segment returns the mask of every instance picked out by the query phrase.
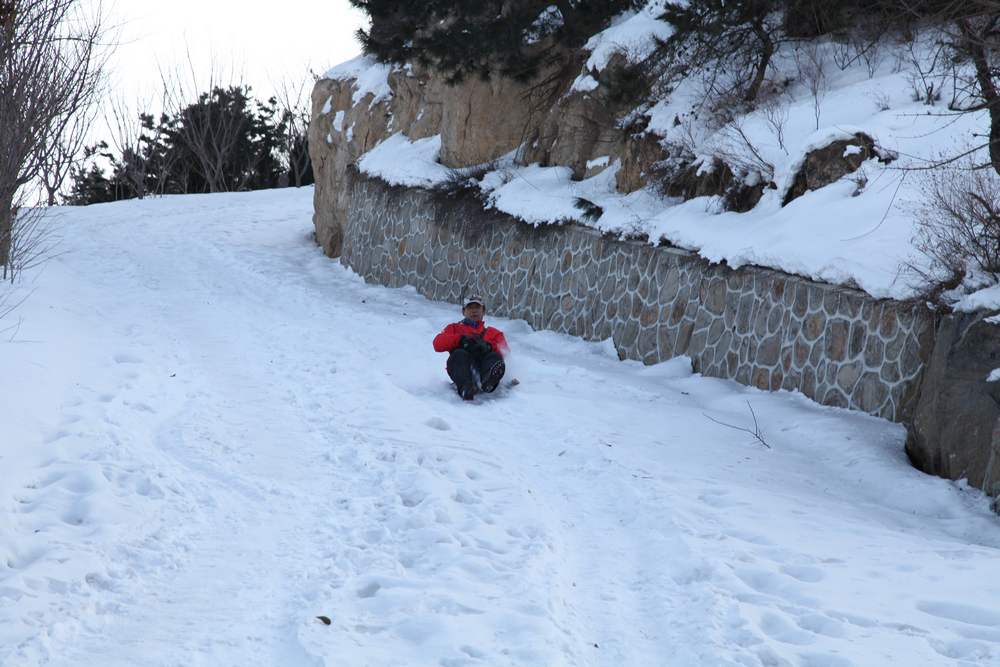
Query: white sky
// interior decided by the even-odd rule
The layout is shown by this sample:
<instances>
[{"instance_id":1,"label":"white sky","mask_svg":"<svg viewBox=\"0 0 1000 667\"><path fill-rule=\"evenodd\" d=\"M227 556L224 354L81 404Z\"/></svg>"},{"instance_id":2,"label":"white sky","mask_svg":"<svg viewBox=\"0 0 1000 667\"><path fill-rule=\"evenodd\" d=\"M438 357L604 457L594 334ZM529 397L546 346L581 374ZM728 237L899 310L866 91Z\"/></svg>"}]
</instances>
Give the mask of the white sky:
<instances>
[{"instance_id":1,"label":"white sky","mask_svg":"<svg viewBox=\"0 0 1000 667\"><path fill-rule=\"evenodd\" d=\"M206 76L212 61L229 71L242 72L244 81L261 97L269 96L284 78L299 82L312 71L321 74L329 68L360 53L360 47L352 33L365 22L364 14L351 8L347 0L286 0L282 2L253 0L105 0L105 9L110 22L118 27L120 43L110 63L112 93L130 100L158 97L160 67L170 70L186 63L186 51L190 50L197 69Z\"/></svg>"}]
</instances>

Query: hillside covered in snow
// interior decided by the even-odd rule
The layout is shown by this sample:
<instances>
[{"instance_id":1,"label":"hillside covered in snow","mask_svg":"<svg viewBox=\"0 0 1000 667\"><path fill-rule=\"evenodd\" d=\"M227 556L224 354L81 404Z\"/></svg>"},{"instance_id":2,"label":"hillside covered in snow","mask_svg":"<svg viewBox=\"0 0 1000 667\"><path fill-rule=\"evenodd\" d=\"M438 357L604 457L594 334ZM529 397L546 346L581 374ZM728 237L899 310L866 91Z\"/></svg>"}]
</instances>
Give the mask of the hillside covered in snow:
<instances>
[{"instance_id":1,"label":"hillside covered in snow","mask_svg":"<svg viewBox=\"0 0 1000 667\"><path fill-rule=\"evenodd\" d=\"M948 25L922 22L904 35L891 27L863 23L807 38L781 32L781 14L769 16L775 45L760 89L752 103L733 96L735 72L719 71L718 57L678 75L660 53L675 29L663 18L664 2L653 0L620 14L583 44L580 69L562 79L542 109L533 108L534 89L492 82L493 104L504 105L503 128L479 128L475 117L461 118L460 105L483 98L472 80L445 89L419 64L391 65L365 55L328 71L327 80L347 84L350 102L330 86L316 88L314 133L336 151L346 151L362 171L398 185L476 191L487 207L504 211L536 225L575 221L615 235L691 249L713 262L766 266L832 283L857 286L876 297L904 299L927 292L927 274L939 275L918 223L934 205L935 186L946 173L961 181L969 166L987 159L982 137L991 125L988 109L958 113L975 106L973 61L950 55ZM645 77L648 86L640 97L623 98L622 82ZM972 267L967 292L993 283L993 279ZM977 148L969 157L930 171L926 168ZM448 96L464 99L452 114Z\"/></svg>"}]
</instances>

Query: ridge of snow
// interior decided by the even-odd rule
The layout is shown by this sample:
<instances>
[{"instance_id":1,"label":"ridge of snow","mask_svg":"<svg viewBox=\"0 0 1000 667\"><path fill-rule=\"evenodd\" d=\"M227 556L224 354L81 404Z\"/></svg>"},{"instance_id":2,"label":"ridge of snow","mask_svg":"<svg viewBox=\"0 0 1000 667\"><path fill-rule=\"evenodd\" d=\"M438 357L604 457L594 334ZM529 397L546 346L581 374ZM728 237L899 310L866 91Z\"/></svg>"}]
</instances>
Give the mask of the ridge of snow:
<instances>
[{"instance_id":1,"label":"ridge of snow","mask_svg":"<svg viewBox=\"0 0 1000 667\"><path fill-rule=\"evenodd\" d=\"M1000 285L994 285L977 290L960 298L952 306L955 311L962 312L970 312L980 310L1000 311Z\"/></svg>"}]
</instances>

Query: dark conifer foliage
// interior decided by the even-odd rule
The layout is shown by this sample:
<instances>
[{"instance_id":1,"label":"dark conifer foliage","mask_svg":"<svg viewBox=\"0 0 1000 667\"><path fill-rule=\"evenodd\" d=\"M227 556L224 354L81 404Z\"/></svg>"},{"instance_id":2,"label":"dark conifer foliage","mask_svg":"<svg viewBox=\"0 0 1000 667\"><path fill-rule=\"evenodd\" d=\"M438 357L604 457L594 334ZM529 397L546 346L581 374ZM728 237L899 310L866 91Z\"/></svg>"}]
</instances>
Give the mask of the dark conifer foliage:
<instances>
[{"instance_id":1,"label":"dark conifer foliage","mask_svg":"<svg viewBox=\"0 0 1000 667\"><path fill-rule=\"evenodd\" d=\"M746 102L754 103L764 81L767 69L781 39L780 18L777 11L783 3L779 0L698 0L698 2L667 2L662 18L673 26L675 31L667 43L693 64L720 63L727 71L735 89L739 90Z\"/></svg>"},{"instance_id":2,"label":"dark conifer foliage","mask_svg":"<svg viewBox=\"0 0 1000 667\"><path fill-rule=\"evenodd\" d=\"M304 129L290 131L291 111L280 108L275 98L262 101L255 99L247 86L233 86L202 93L197 100L172 115L162 114L158 120L148 113L139 114L140 131L137 146L114 153L105 141L86 149L84 164L72 172L71 190L65 203L81 205L143 197L149 194L182 194L253 190L295 185L307 185L313 182ZM109 165L110 174L97 163Z\"/></svg>"},{"instance_id":3,"label":"dark conifer foliage","mask_svg":"<svg viewBox=\"0 0 1000 667\"><path fill-rule=\"evenodd\" d=\"M469 76L487 77L491 72L524 81L531 79L543 65L558 61L564 52L563 47L571 49L581 46L590 36L605 27L614 16L639 4L636 0L432 0L423 2L405 3L394 0L351 0L351 4L367 13L371 19L371 28L357 33L365 51L383 62L418 63L445 73L451 83L455 83Z\"/></svg>"}]
</instances>

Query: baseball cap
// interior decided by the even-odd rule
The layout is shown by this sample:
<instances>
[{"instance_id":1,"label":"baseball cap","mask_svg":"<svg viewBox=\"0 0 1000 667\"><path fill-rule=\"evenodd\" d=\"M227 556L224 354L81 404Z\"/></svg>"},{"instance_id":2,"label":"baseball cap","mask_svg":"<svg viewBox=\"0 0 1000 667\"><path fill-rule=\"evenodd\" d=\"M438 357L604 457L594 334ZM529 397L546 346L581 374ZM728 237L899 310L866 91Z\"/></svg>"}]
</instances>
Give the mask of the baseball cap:
<instances>
[{"instance_id":1,"label":"baseball cap","mask_svg":"<svg viewBox=\"0 0 1000 667\"><path fill-rule=\"evenodd\" d=\"M464 298L463 303L463 308L471 304L475 303L481 305L485 308L485 304L484 299L480 296L474 294Z\"/></svg>"}]
</instances>

